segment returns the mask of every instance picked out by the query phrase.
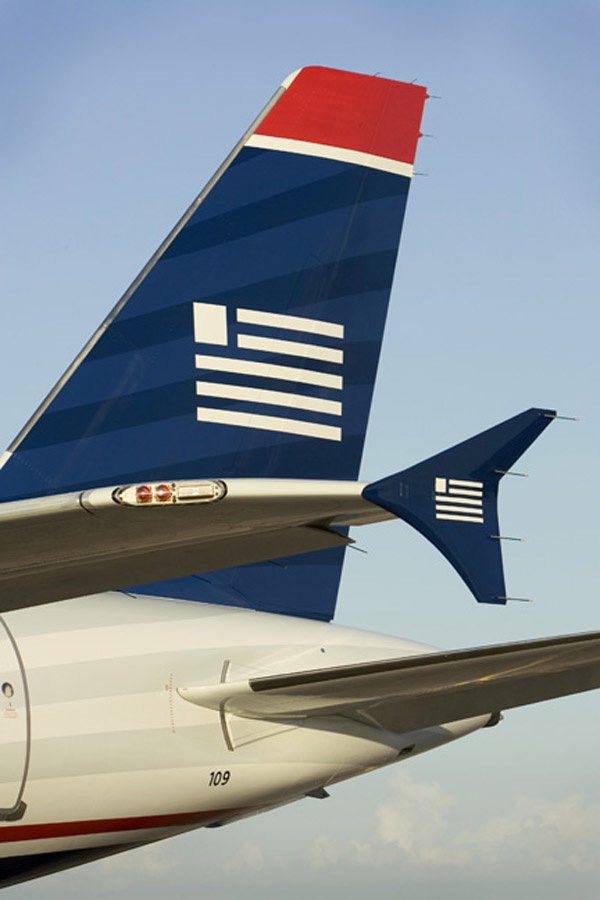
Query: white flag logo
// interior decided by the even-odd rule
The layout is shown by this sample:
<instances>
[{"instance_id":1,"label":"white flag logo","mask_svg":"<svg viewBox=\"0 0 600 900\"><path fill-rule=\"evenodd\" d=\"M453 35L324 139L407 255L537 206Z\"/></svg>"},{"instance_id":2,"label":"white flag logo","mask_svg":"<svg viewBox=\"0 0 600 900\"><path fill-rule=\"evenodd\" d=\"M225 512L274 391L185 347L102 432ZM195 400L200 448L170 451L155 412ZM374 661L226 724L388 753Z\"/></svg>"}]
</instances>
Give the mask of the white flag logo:
<instances>
[{"instance_id":1,"label":"white flag logo","mask_svg":"<svg viewBox=\"0 0 600 900\"><path fill-rule=\"evenodd\" d=\"M301 435L340 442L342 435L339 419L342 413L342 402L339 398L343 385L342 372L344 325L320 320L237 307L235 328L228 328L227 306L202 302L193 302L195 343L226 347L232 355L225 356L196 353L195 368L208 372L217 372L240 377L249 376L253 381L252 385L198 379L195 389L201 404L196 408L198 421ZM289 411L303 410L302 418L229 409L226 405L202 405L202 398L238 401L282 408ZM310 360L310 368L267 362L269 354ZM325 387L328 399L300 392L302 385ZM274 389L273 382L283 382L298 385L295 390ZM312 421L310 413L323 414L328 421ZM319 343L319 337L334 338L329 344ZM302 340L290 339L290 331L293 338L303 333ZM245 351L242 358L235 352L239 349ZM253 333L253 326L259 326L260 333ZM322 363L329 364L324 371Z\"/></svg>"},{"instance_id":2,"label":"white flag logo","mask_svg":"<svg viewBox=\"0 0 600 900\"><path fill-rule=\"evenodd\" d=\"M453 479L441 477L436 477L434 482L435 496L435 519L479 523L483 523L483 483L474 481Z\"/></svg>"}]
</instances>

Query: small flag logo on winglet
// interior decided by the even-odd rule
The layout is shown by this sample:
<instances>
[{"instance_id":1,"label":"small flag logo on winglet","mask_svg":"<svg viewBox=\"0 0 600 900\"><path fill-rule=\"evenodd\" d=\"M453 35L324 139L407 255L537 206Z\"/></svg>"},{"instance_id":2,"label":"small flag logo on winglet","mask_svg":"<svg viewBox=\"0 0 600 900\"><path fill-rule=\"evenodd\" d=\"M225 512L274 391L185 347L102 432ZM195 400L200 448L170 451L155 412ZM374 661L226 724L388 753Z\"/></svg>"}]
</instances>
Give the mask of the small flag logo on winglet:
<instances>
[{"instance_id":1,"label":"small flag logo on winglet","mask_svg":"<svg viewBox=\"0 0 600 900\"><path fill-rule=\"evenodd\" d=\"M202 302L193 302L194 339L197 344L212 345L213 353L196 353L195 367L208 374L196 383L196 393L200 400L197 412L198 421L279 432L341 442L342 432L339 422L342 412L341 399L344 325L328 321L242 308L235 309L235 326L229 327L225 305ZM214 372L225 375L223 381L212 380ZM309 366L286 364L288 356L290 363L301 360ZM271 362L270 357L277 357L277 362ZM278 415L271 411L278 407ZM234 409L229 401L235 401Z\"/></svg>"},{"instance_id":2,"label":"small flag logo on winglet","mask_svg":"<svg viewBox=\"0 0 600 900\"><path fill-rule=\"evenodd\" d=\"M483 523L483 482L436 477L434 482L435 496L435 513L436 519L477 523Z\"/></svg>"}]
</instances>

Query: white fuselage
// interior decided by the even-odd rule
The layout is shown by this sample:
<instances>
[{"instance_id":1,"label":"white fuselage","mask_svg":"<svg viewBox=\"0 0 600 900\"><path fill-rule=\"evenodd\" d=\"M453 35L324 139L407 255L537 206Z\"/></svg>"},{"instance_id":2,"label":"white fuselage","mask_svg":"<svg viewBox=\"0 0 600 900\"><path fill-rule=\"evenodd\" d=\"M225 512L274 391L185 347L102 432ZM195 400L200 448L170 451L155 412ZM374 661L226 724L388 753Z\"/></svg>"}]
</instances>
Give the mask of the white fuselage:
<instances>
[{"instance_id":1,"label":"white fuselage","mask_svg":"<svg viewBox=\"0 0 600 900\"><path fill-rule=\"evenodd\" d=\"M82 861L75 852L95 848L95 857L203 825L221 823L290 801L370 769L438 746L486 724L488 716L433 727L409 734L394 733L342 716L308 718L292 723L228 717L182 699L176 689L188 686L430 652L424 645L323 623L226 607L113 593L78 599L5 614L0 646L3 716L0 720L0 810L0 857L6 861L20 858L15 871L22 872L26 856L34 860L63 858L62 867Z\"/></svg>"}]
</instances>

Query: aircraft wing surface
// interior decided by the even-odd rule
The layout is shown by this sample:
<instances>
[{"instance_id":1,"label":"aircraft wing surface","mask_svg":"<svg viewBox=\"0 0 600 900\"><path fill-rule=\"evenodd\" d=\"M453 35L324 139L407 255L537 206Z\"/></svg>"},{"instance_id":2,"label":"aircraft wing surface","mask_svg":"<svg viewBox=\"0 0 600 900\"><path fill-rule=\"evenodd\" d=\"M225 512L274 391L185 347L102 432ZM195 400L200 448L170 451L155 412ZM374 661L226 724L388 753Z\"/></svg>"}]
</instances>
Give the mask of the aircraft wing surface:
<instances>
[{"instance_id":1,"label":"aircraft wing surface","mask_svg":"<svg viewBox=\"0 0 600 900\"><path fill-rule=\"evenodd\" d=\"M351 542L345 533L330 528L393 517L361 496L364 485L358 483L276 479L199 480L101 488L0 504L0 612L108 590L123 589L146 582L240 565L344 545Z\"/></svg>"},{"instance_id":2,"label":"aircraft wing surface","mask_svg":"<svg viewBox=\"0 0 600 900\"><path fill-rule=\"evenodd\" d=\"M201 687L183 687L178 690L183 698L197 704L242 717L268 719L295 719L316 716L346 715L360 718L395 732L407 732L589 690L600 687L600 631L584 634L362 663L265 677Z\"/></svg>"},{"instance_id":3,"label":"aircraft wing surface","mask_svg":"<svg viewBox=\"0 0 600 900\"><path fill-rule=\"evenodd\" d=\"M164 596L171 596L164 581L284 558L276 572L293 569L286 557L345 547L348 527L401 517L423 534L446 556L480 602L506 603L497 509L498 484L503 475L557 415L551 410L532 408L415 466L368 485L357 481L304 478L234 477L169 480L103 487L0 503L0 612L95 593L163 582ZM244 581L227 595L227 603L270 611L307 615L302 599L284 597L284 606L272 583L260 577L261 603L256 603L256 590L246 590ZM219 602L218 592L211 590L205 600ZM315 583L317 597L322 582ZM194 578L210 588L207 580Z\"/></svg>"}]
</instances>

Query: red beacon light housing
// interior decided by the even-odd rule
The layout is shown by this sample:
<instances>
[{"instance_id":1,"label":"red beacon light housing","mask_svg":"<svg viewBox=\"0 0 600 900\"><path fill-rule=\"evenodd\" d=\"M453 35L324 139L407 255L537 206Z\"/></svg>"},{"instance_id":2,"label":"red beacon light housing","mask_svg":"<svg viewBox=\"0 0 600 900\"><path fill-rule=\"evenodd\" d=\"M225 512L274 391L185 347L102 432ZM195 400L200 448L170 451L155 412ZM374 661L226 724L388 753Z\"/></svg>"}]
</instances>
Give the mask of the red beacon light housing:
<instances>
[{"instance_id":1,"label":"red beacon light housing","mask_svg":"<svg viewBox=\"0 0 600 900\"><path fill-rule=\"evenodd\" d=\"M129 506L155 506L186 505L212 502L223 498L227 491L226 485L220 480L208 480L201 482L166 482L148 483L117 488L113 493L113 499L119 504Z\"/></svg>"},{"instance_id":2,"label":"red beacon light housing","mask_svg":"<svg viewBox=\"0 0 600 900\"><path fill-rule=\"evenodd\" d=\"M170 501L173 497L173 485L163 483L154 488L154 498L157 502L162 503L166 503Z\"/></svg>"}]
</instances>

